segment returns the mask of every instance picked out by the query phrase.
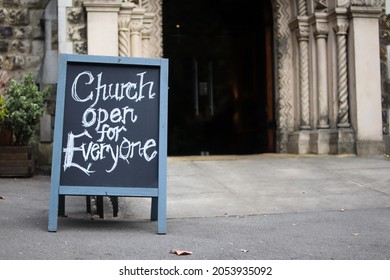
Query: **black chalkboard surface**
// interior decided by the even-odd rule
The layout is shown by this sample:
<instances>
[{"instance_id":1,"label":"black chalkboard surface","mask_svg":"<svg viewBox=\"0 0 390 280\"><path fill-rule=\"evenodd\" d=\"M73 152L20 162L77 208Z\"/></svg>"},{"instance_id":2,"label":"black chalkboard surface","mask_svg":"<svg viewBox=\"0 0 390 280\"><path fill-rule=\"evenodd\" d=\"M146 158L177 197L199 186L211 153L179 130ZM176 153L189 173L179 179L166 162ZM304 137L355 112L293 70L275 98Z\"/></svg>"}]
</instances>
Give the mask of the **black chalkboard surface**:
<instances>
[{"instance_id":1,"label":"black chalkboard surface","mask_svg":"<svg viewBox=\"0 0 390 280\"><path fill-rule=\"evenodd\" d=\"M168 60L160 58L139 58L61 54L59 67L55 121L49 217L49 231L56 231L59 202L59 197L91 195L103 196L152 197L151 220L157 220L158 234L166 234L166 188L167 150Z\"/></svg>"},{"instance_id":2,"label":"black chalkboard surface","mask_svg":"<svg viewBox=\"0 0 390 280\"><path fill-rule=\"evenodd\" d=\"M61 162L61 185L113 186L134 187L157 187L157 181L159 129L159 106L160 68L155 66L133 66L123 65L68 62L65 92L65 107L62 142L63 150Z\"/></svg>"}]
</instances>

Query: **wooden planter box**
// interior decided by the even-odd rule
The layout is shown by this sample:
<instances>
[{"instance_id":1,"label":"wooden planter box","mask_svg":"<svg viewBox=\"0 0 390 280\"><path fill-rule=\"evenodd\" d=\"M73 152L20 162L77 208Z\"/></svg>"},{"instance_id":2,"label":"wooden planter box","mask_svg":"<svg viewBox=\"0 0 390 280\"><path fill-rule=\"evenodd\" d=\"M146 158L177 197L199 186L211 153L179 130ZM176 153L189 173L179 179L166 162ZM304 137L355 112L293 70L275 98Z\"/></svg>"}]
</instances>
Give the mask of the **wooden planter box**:
<instances>
[{"instance_id":1,"label":"wooden planter box","mask_svg":"<svg viewBox=\"0 0 390 280\"><path fill-rule=\"evenodd\" d=\"M0 146L0 177L31 177L34 172L34 168L33 151L31 146Z\"/></svg>"}]
</instances>

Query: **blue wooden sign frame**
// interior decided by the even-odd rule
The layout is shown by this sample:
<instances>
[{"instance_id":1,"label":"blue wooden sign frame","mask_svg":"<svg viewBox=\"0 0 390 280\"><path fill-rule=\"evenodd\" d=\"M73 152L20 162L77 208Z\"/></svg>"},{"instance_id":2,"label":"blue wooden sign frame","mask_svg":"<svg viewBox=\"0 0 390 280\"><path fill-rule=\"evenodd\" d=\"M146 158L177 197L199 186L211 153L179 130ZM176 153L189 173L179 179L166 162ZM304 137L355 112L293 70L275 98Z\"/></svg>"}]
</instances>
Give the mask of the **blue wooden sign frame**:
<instances>
[{"instance_id":1,"label":"blue wooden sign frame","mask_svg":"<svg viewBox=\"0 0 390 280\"><path fill-rule=\"evenodd\" d=\"M157 234L166 234L166 213L167 157L167 121L168 99L168 60L161 58L138 58L107 56L79 55L69 54L60 54L60 61L58 79L56 107L53 151L51 184L48 227L49 232L57 232L59 202L60 196L105 196L128 197L150 197L152 202L151 205L151 220L157 220ZM156 147L158 155L157 174L151 174L151 176L157 176L157 185L149 186L140 186L134 185L130 186L112 185L86 185L81 179L79 183L63 184L61 178L65 164L63 164L64 150L64 122L67 113L70 114L65 107L66 96L67 72L69 67L72 63L107 67L107 66L128 68L135 67L151 67L159 69L159 91L158 118L158 139Z\"/></svg>"}]
</instances>

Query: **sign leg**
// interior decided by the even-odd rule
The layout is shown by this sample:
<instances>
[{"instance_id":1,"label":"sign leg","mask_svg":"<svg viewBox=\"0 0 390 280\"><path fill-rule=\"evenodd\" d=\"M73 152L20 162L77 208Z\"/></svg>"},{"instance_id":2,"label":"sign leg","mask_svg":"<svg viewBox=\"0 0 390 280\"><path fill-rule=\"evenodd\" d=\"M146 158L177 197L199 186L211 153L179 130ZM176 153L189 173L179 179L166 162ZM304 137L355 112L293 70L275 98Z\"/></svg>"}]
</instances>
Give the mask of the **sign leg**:
<instances>
[{"instance_id":1,"label":"sign leg","mask_svg":"<svg viewBox=\"0 0 390 280\"><path fill-rule=\"evenodd\" d=\"M59 203L59 194L58 187L54 187L52 186L50 197L49 215L48 220L48 231L52 232L56 232L57 230L58 213Z\"/></svg>"},{"instance_id":2,"label":"sign leg","mask_svg":"<svg viewBox=\"0 0 390 280\"><path fill-rule=\"evenodd\" d=\"M166 196L164 195L159 195L157 199L158 199L158 203L157 208L158 208L157 219L157 228L158 226L157 233L160 235L165 235L167 230L166 221Z\"/></svg>"}]
</instances>

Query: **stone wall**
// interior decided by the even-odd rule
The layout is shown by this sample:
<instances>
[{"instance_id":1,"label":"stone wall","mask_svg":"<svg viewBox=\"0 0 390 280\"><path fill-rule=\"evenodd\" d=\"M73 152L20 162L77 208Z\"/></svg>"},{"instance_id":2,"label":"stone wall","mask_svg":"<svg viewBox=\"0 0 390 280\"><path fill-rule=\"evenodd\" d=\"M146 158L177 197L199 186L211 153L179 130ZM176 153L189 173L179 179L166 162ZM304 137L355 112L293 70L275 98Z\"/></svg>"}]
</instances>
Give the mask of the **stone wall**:
<instances>
[{"instance_id":1,"label":"stone wall","mask_svg":"<svg viewBox=\"0 0 390 280\"><path fill-rule=\"evenodd\" d=\"M67 7L66 11L67 25L67 39L73 43L73 53L78 54L87 54L87 40L86 17L86 12L82 0L73 0L73 7Z\"/></svg>"},{"instance_id":2,"label":"stone wall","mask_svg":"<svg viewBox=\"0 0 390 280\"><path fill-rule=\"evenodd\" d=\"M16 79L20 79L24 73L31 72L36 78L41 67L44 54L44 27L41 20L46 6L49 0L2 0L0 3L0 68L8 71L11 77Z\"/></svg>"}]
</instances>

